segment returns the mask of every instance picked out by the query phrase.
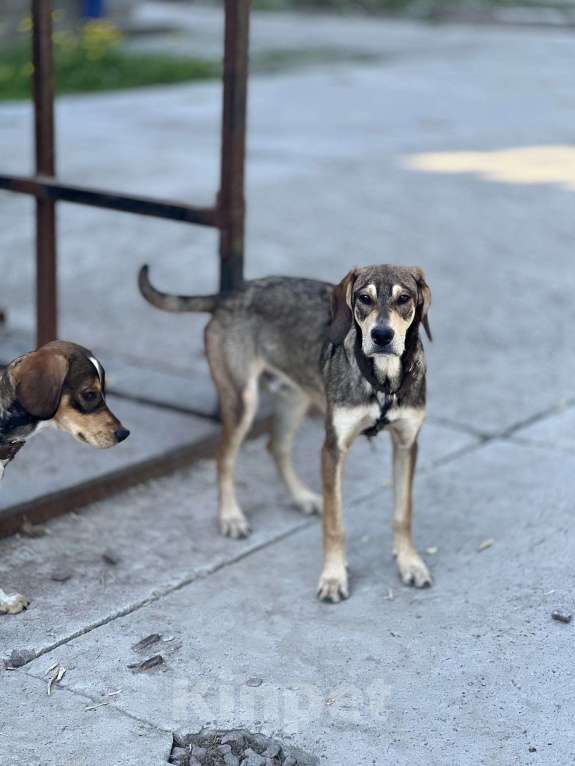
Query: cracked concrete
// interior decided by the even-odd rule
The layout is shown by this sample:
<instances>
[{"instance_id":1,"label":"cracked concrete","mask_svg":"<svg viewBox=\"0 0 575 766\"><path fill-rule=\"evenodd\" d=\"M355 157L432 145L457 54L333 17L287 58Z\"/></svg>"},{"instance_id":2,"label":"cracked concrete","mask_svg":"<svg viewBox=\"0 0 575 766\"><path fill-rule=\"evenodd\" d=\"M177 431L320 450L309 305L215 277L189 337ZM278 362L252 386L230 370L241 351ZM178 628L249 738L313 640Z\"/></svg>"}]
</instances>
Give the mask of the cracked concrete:
<instances>
[{"instance_id":1,"label":"cracked concrete","mask_svg":"<svg viewBox=\"0 0 575 766\"><path fill-rule=\"evenodd\" d=\"M0 583L32 597L28 612L0 620L1 655L28 648L36 658L17 671L0 670L0 763L17 766L38 762L45 766L157 766L166 759L174 729L189 733L204 726L249 727L302 747L330 766L396 764L403 766L566 764L575 760L572 714L573 626L551 620L552 609L573 610L573 498L575 494L572 304L573 192L558 182L508 184L480 177L409 169L412 155L569 144L575 112L571 79L575 53L568 35L354 21L332 17L325 25L329 45L395 54L370 65L339 66L251 79L247 273L289 273L337 280L353 264L382 259L425 266L433 292L429 411L416 483L416 539L436 579L432 590L417 592L399 585L390 548L391 489L387 439L357 442L349 459L345 488L352 598L338 607L317 603L314 594L321 558L320 524L294 511L276 481L261 438L246 446L240 472L240 494L255 531L247 541L226 541L216 533L214 467L209 460L50 523L48 537L0 541ZM216 263L196 254L216 251L211 232L65 206L61 207L63 331L94 347L126 389L146 398L156 393L185 410L214 411L201 350L202 317L174 317L154 312L138 298L133 281L138 264L148 259L161 286L184 292L214 289ZM209 202L217 179L219 87L209 84L62 100L59 110L61 168L69 179ZM1 195L0 210L5 303L21 341L31 326L30 203ZM27 106L5 104L0 111L5 166L24 170L29 143ZM296 452L300 471L317 489L321 424L313 420L304 426ZM274 40L318 37L306 16L255 23L254 46L263 30ZM134 643L157 631L165 663L146 673L133 673ZM59 661L68 671L50 698L46 693L46 670ZM163 438L181 437L187 421L183 413ZM106 548L119 554L115 567L101 559Z\"/></svg>"}]
</instances>

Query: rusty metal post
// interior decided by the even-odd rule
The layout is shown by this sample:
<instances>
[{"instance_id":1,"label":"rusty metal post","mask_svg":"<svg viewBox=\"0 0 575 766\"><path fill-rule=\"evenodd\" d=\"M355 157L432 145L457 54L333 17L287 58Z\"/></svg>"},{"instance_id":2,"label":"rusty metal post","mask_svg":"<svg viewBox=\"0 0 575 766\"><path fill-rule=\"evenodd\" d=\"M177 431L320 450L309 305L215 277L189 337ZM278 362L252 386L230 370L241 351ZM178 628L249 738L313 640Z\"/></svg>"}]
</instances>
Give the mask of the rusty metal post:
<instances>
[{"instance_id":1,"label":"rusty metal post","mask_svg":"<svg viewBox=\"0 0 575 766\"><path fill-rule=\"evenodd\" d=\"M245 204L244 189L244 176L246 129L248 61L250 0L225 0L225 42L223 88L222 140L220 190L218 196L218 206L221 218L220 231L220 290L224 292L236 288L243 280Z\"/></svg>"},{"instance_id":2,"label":"rusty metal post","mask_svg":"<svg viewBox=\"0 0 575 766\"><path fill-rule=\"evenodd\" d=\"M55 177L54 100L54 75L52 29L52 0L32 0L33 46L33 83L35 130L35 151L36 175L47 177ZM54 201L47 198L37 197L36 204L36 314L37 328L36 341L39 346L57 337L56 211Z\"/></svg>"}]
</instances>

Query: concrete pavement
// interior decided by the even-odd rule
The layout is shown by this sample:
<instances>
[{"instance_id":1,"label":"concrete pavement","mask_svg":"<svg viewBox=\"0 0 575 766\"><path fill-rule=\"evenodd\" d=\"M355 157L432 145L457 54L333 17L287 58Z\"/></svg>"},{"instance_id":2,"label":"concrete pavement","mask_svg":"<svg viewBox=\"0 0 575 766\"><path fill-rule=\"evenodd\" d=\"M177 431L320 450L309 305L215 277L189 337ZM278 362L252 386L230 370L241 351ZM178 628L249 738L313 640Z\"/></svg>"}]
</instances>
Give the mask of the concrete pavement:
<instances>
[{"instance_id":1,"label":"concrete pavement","mask_svg":"<svg viewBox=\"0 0 575 766\"><path fill-rule=\"evenodd\" d=\"M1 762L17 766L42 753L41 764L158 764L165 758L169 732L192 733L205 727L248 728L302 748L325 764L482 764L569 763L575 756L571 727L572 671L572 627L551 620L552 609L573 609L571 562L574 542L570 528L575 457L542 440L530 445L530 428L513 439L477 440L429 425L416 486L416 537L436 580L431 590L417 591L399 585L390 548L389 519L391 506L385 436L374 451L364 439L355 446L347 472L346 501L352 597L338 606L320 604L313 596L321 561L320 525L291 509L282 490L272 481L262 439L249 444L242 465L242 498L255 532L246 542L223 540L215 529L216 496L209 462L49 524L49 537L0 542L2 584L24 588L34 598L29 612L2 621L2 653L29 651L25 667L0 673L0 681L16 691L2 697ZM317 485L320 425L309 423L297 448L297 462L310 482ZM97 717L102 737L86 732L80 750L76 737L54 738L55 727L92 727ZM67 669L63 680L48 699L46 671L58 662ZM145 673L136 673L127 666L160 652L165 663ZM161 636L146 652L135 652L133 645L154 632ZM101 558L104 551L116 553L115 566ZM35 717L33 735L27 719L33 706ZM118 748L114 760L105 760L111 746ZM65 582L53 577L64 570L70 575Z\"/></svg>"}]
</instances>

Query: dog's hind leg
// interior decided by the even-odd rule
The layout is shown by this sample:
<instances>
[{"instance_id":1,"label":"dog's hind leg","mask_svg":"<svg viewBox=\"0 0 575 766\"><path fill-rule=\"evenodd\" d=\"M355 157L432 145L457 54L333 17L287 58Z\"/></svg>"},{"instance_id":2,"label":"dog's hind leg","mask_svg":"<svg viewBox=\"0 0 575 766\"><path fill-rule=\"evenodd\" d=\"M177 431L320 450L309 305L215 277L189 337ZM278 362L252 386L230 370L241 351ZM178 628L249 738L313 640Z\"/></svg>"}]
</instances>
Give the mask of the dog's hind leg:
<instances>
[{"instance_id":1,"label":"dog's hind leg","mask_svg":"<svg viewBox=\"0 0 575 766\"><path fill-rule=\"evenodd\" d=\"M249 525L238 503L235 490L235 470L238 452L244 439L250 428L257 410L258 396L258 381L260 370L254 358L247 355L229 358L223 346L224 341L221 336L221 329L212 319L206 331L206 348L212 376L218 390L222 423L222 434L217 457L219 488L219 504L218 519L221 532L225 535L234 538L246 537L249 533Z\"/></svg>"},{"instance_id":2,"label":"dog's hind leg","mask_svg":"<svg viewBox=\"0 0 575 766\"><path fill-rule=\"evenodd\" d=\"M322 498L305 485L296 473L292 460L292 452L294 436L304 417L309 406L309 399L302 390L291 386L283 386L279 391L275 393L273 402L274 410L270 438L268 444L268 449L274 460L279 474L286 486L296 506L306 514L321 512L322 506Z\"/></svg>"},{"instance_id":3,"label":"dog's hind leg","mask_svg":"<svg viewBox=\"0 0 575 766\"><path fill-rule=\"evenodd\" d=\"M219 503L219 525L222 533L233 538L244 537L250 533L249 525L237 501L235 489L235 468L239 449L252 424L257 409L258 393L258 374L252 374L239 391L234 391L234 397L229 396L229 391L224 397L220 397L222 422L222 436L218 453L218 466L220 498Z\"/></svg>"}]
</instances>

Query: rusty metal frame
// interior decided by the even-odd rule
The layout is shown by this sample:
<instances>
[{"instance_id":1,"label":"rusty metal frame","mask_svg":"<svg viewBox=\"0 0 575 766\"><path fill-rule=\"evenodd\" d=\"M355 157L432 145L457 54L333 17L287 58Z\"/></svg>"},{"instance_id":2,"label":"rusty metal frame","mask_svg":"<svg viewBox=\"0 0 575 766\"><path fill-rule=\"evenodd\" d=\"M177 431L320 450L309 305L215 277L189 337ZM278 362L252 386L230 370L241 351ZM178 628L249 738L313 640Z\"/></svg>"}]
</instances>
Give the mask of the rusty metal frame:
<instances>
[{"instance_id":1,"label":"rusty metal frame","mask_svg":"<svg viewBox=\"0 0 575 766\"><path fill-rule=\"evenodd\" d=\"M51 0L32 0L33 52L33 81L35 136L35 175L30 177L0 174L0 189L35 197L36 203L36 337L38 347L58 336L57 244L57 202L65 202L79 204L217 228L220 234L220 291L228 291L239 285L243 278L245 204L244 193L244 177L250 0L225 0L225 24L220 186L215 206L208 208L195 207L181 202L128 195L62 183L56 175L54 111L54 73Z\"/></svg>"}]
</instances>

